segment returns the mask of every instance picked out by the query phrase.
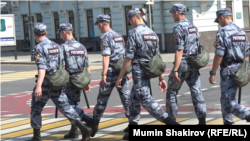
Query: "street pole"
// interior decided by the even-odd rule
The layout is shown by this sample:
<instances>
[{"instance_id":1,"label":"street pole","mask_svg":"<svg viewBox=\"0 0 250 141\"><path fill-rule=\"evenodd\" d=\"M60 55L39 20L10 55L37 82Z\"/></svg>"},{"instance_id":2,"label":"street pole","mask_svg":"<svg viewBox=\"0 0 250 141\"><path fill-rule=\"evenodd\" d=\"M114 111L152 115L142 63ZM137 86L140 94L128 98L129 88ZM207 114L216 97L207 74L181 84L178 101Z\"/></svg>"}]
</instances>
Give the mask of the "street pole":
<instances>
[{"instance_id":1,"label":"street pole","mask_svg":"<svg viewBox=\"0 0 250 141\"><path fill-rule=\"evenodd\" d=\"M76 28L75 32L77 32L76 37L77 35L77 41L80 42L80 37L79 33L80 35L79 22L78 9L78 1L76 1L76 12L75 10L76 14Z\"/></svg>"},{"instance_id":2,"label":"street pole","mask_svg":"<svg viewBox=\"0 0 250 141\"><path fill-rule=\"evenodd\" d=\"M29 10L30 22L29 21L30 29L30 40L31 54L31 61L34 61L34 49L35 45L33 33L33 26L31 12L30 1L28 1Z\"/></svg>"},{"instance_id":3,"label":"street pole","mask_svg":"<svg viewBox=\"0 0 250 141\"><path fill-rule=\"evenodd\" d=\"M151 11L150 4L148 5L149 7L149 17L150 29L152 29L151 20Z\"/></svg>"}]
</instances>

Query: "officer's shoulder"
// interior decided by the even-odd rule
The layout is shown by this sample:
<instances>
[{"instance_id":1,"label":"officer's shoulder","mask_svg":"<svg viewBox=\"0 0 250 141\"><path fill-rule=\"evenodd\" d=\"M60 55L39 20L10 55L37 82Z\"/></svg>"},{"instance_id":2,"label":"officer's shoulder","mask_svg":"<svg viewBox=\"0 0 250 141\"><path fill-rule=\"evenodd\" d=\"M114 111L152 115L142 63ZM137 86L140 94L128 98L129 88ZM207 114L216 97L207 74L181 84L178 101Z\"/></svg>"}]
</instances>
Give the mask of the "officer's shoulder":
<instances>
[{"instance_id":1,"label":"officer's shoulder","mask_svg":"<svg viewBox=\"0 0 250 141\"><path fill-rule=\"evenodd\" d=\"M134 28L129 31L129 36L134 36L137 32L136 28Z\"/></svg>"}]
</instances>

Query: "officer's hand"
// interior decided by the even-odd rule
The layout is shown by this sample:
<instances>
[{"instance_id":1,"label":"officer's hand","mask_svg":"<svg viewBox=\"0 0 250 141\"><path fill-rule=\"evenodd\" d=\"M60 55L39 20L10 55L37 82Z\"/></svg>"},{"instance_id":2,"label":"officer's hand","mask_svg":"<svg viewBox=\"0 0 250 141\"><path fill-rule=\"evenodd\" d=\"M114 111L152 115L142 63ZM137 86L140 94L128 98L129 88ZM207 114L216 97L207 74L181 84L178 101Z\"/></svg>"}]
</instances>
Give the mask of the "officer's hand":
<instances>
[{"instance_id":1,"label":"officer's hand","mask_svg":"<svg viewBox=\"0 0 250 141\"><path fill-rule=\"evenodd\" d=\"M210 84L215 84L217 82L214 81L215 75L210 75L209 80Z\"/></svg>"},{"instance_id":2,"label":"officer's hand","mask_svg":"<svg viewBox=\"0 0 250 141\"><path fill-rule=\"evenodd\" d=\"M181 81L178 76L178 72L175 72L173 76L174 76L174 81L177 83L181 82Z\"/></svg>"},{"instance_id":3,"label":"officer's hand","mask_svg":"<svg viewBox=\"0 0 250 141\"><path fill-rule=\"evenodd\" d=\"M36 87L35 93L35 97L38 98L40 98L42 95L42 91L41 87Z\"/></svg>"},{"instance_id":4,"label":"officer's hand","mask_svg":"<svg viewBox=\"0 0 250 141\"><path fill-rule=\"evenodd\" d=\"M108 85L106 81L106 75L105 75L103 76L102 77L102 83L104 86Z\"/></svg>"},{"instance_id":5,"label":"officer's hand","mask_svg":"<svg viewBox=\"0 0 250 141\"><path fill-rule=\"evenodd\" d=\"M167 85L165 80L161 80L163 81L159 81L159 87L161 91L161 92L165 92L167 88Z\"/></svg>"},{"instance_id":6,"label":"officer's hand","mask_svg":"<svg viewBox=\"0 0 250 141\"><path fill-rule=\"evenodd\" d=\"M90 92L90 88L91 90L90 85L89 85L84 89L86 93Z\"/></svg>"},{"instance_id":7,"label":"officer's hand","mask_svg":"<svg viewBox=\"0 0 250 141\"><path fill-rule=\"evenodd\" d=\"M119 88L121 88L121 84L122 78L118 79L117 79L116 83L116 87Z\"/></svg>"}]
</instances>

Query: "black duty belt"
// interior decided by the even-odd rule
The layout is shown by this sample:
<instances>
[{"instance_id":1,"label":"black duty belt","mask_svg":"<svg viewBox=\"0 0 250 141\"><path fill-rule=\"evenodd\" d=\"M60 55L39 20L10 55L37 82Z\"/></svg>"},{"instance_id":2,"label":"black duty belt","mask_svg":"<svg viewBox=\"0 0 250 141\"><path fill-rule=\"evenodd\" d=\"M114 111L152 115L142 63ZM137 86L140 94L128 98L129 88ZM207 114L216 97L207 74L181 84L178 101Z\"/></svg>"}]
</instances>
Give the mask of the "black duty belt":
<instances>
[{"instance_id":1,"label":"black duty belt","mask_svg":"<svg viewBox=\"0 0 250 141\"><path fill-rule=\"evenodd\" d=\"M222 67L225 67L230 66L234 64L243 63L240 61L226 61L228 62L221 63Z\"/></svg>"},{"instance_id":2,"label":"black duty belt","mask_svg":"<svg viewBox=\"0 0 250 141\"><path fill-rule=\"evenodd\" d=\"M78 72L72 73L69 73L69 75L76 75L82 73L82 71Z\"/></svg>"}]
</instances>

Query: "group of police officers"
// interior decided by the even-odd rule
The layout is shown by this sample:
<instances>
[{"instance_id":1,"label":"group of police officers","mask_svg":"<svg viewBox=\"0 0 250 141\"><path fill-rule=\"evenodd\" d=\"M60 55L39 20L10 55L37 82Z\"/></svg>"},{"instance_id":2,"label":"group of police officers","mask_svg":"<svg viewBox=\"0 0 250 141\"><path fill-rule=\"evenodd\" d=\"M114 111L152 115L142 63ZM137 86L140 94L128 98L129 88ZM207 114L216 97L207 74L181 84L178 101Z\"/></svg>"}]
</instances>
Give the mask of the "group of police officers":
<instances>
[{"instance_id":1,"label":"group of police officers","mask_svg":"<svg viewBox=\"0 0 250 141\"><path fill-rule=\"evenodd\" d=\"M164 78L163 74L159 76L159 87L162 92L166 92L166 111L155 101L150 92L150 80L145 76L139 61L145 62L149 61L156 53L159 54L159 49L157 46L159 40L157 36L145 23L144 12L138 8L130 9L127 14L128 24L133 28L129 31L128 40L126 45L122 36L110 28L110 16L101 14L96 19L95 24L103 35L100 37L101 41L101 54L103 58L102 80L100 83L99 92L93 114L93 118L87 116L81 108L77 107L80 101L82 90L75 90L72 86L70 82L60 90L50 91L48 81L45 77L46 74L53 74L61 63L64 65L66 71L71 75L82 73L83 67L87 67L90 74L89 61L86 48L73 38L73 29L71 23L61 23L58 31L65 42L59 45L46 38L47 33L45 24L41 23L36 23L34 27L34 33L35 39L38 43L35 48L36 62L38 69L38 75L32 96L31 117L31 125L33 129L33 138L30 140L41 140L40 130L41 126L41 111L50 97L63 115L71 121L71 127L70 132L63 137L66 139L71 139L78 138L77 128L81 129L82 141L87 141L97 133L100 120L105 110L110 95L115 85L118 92L123 106L125 110L125 115L129 120L129 125L138 125L142 106L156 119L168 125L181 125L175 121L178 109L176 96L183 82L186 81L190 89L193 103L196 115L199 121L199 125L206 125L206 104L201 89L200 75L199 70L192 68L186 56L196 54L199 44L199 34L198 30L185 16L187 9L185 5L181 4L175 4L168 12L172 13L173 20L179 23L174 26L173 32L176 48L174 66L167 83ZM210 73L209 83L215 84L214 79L219 64L221 68L220 74L221 80L221 103L223 119L225 125L233 125L233 115L250 122L250 111L245 107L237 103L235 97L237 89L234 84L229 68L236 72L241 62L244 58L244 46L247 45L246 52L247 60L249 60L250 50L250 46L245 32L232 22L232 16L231 9L227 8L223 8L216 12L217 17L215 22L219 23L221 27L217 33L215 43L215 55L212 69ZM128 76L125 73L130 63L132 67L133 86L131 92L129 92ZM113 66L116 61L124 57L124 60L121 71L117 72ZM231 36L245 36L244 40L237 40ZM128 140L128 127L123 131L127 133L123 137L124 140ZM90 92L90 84L84 91ZM73 55L72 51L79 51Z\"/></svg>"}]
</instances>

